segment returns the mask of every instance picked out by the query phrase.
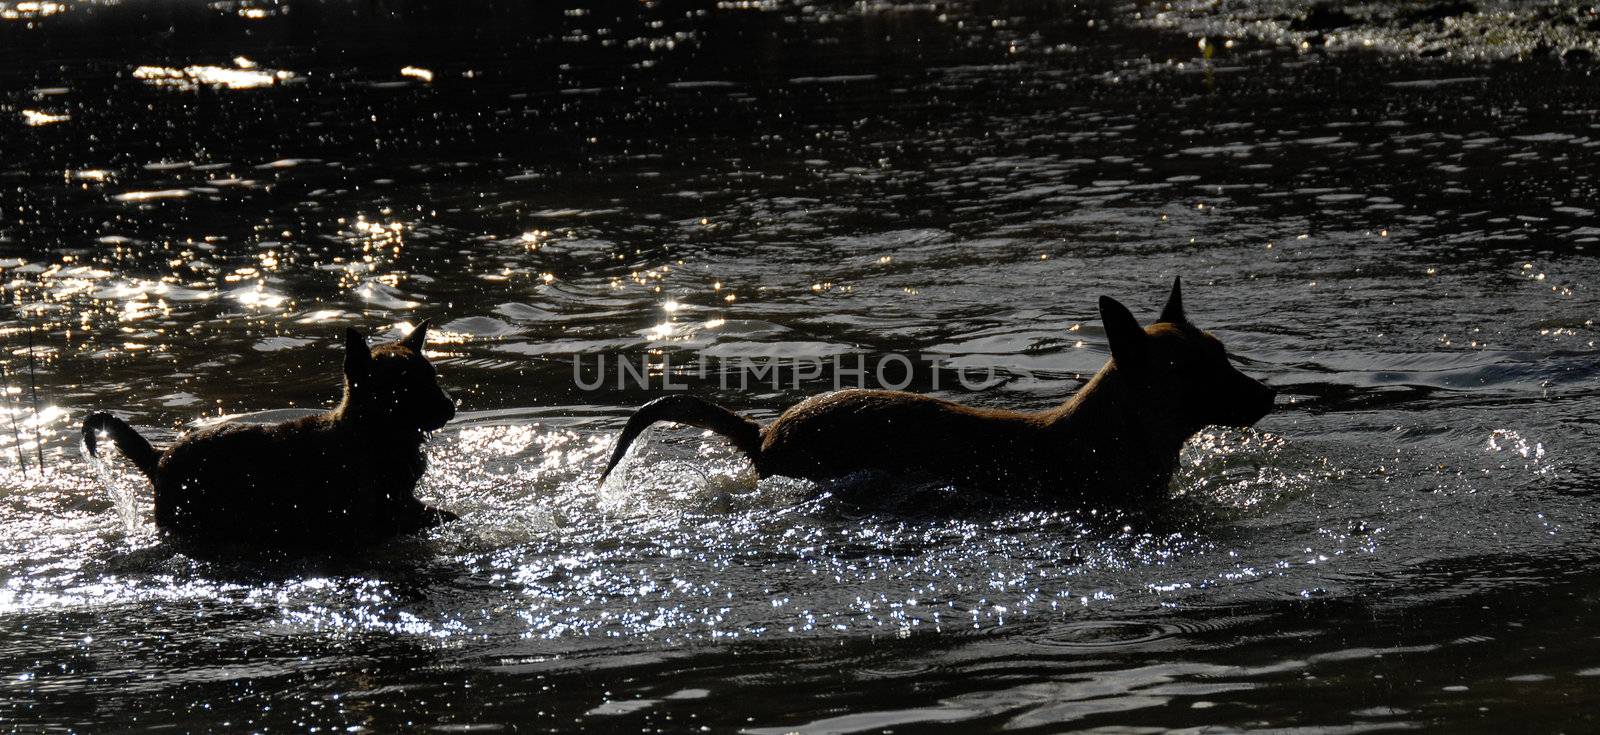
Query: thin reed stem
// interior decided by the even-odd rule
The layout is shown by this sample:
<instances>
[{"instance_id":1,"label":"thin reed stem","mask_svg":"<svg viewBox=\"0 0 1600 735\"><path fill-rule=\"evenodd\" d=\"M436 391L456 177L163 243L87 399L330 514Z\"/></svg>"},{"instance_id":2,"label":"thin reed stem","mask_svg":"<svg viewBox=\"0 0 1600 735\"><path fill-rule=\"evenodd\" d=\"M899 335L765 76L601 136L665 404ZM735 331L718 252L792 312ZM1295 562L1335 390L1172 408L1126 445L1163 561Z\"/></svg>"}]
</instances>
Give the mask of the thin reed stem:
<instances>
[{"instance_id":1,"label":"thin reed stem","mask_svg":"<svg viewBox=\"0 0 1600 735\"><path fill-rule=\"evenodd\" d=\"M4 362L0 362L0 391L5 394L7 413L10 419L11 429L20 470L25 475L27 471L25 459L16 418L16 404L11 394L9 382L10 374Z\"/></svg>"},{"instance_id":2,"label":"thin reed stem","mask_svg":"<svg viewBox=\"0 0 1600 735\"><path fill-rule=\"evenodd\" d=\"M40 415L35 366L34 328L29 324L27 331L28 338L27 343L28 371L35 433L37 465L42 478L46 472L46 466L44 458L44 448L43 428Z\"/></svg>"}]
</instances>

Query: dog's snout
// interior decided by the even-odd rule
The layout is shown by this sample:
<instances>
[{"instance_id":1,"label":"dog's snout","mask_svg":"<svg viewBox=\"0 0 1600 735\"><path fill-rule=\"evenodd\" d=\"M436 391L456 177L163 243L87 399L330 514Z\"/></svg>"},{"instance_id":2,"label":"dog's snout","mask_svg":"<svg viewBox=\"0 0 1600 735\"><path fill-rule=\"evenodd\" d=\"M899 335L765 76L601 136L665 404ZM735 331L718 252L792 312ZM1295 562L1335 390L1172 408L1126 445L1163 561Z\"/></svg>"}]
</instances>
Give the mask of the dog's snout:
<instances>
[{"instance_id":1,"label":"dog's snout","mask_svg":"<svg viewBox=\"0 0 1600 735\"><path fill-rule=\"evenodd\" d=\"M455 417L456 411L456 402L449 393L441 388L440 391L440 397L442 404L442 409L443 421L447 422Z\"/></svg>"},{"instance_id":2,"label":"dog's snout","mask_svg":"<svg viewBox=\"0 0 1600 735\"><path fill-rule=\"evenodd\" d=\"M1255 401L1256 405L1252 416L1246 425L1252 425L1263 418L1272 411L1275 405L1277 390L1258 381L1253 381L1257 388L1257 397Z\"/></svg>"},{"instance_id":3,"label":"dog's snout","mask_svg":"<svg viewBox=\"0 0 1600 735\"><path fill-rule=\"evenodd\" d=\"M1275 405L1277 390L1249 376L1235 370L1223 390L1216 394L1221 401L1221 413L1224 418L1217 423L1238 427L1248 427L1254 425L1272 411Z\"/></svg>"}]
</instances>

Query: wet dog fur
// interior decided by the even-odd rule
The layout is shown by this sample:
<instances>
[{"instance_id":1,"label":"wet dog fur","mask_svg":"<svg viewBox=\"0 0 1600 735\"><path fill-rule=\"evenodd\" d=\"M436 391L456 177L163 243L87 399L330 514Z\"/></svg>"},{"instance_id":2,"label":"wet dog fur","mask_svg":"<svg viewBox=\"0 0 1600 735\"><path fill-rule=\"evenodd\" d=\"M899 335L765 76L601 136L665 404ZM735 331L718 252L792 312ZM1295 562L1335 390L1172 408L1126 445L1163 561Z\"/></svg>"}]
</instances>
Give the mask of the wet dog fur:
<instances>
[{"instance_id":1,"label":"wet dog fur","mask_svg":"<svg viewBox=\"0 0 1600 735\"><path fill-rule=\"evenodd\" d=\"M121 419L103 411L90 414L82 428L88 454L96 457L99 434L105 433L154 485L156 526L187 541L266 547L346 547L370 543L456 519L452 513L425 506L413 492L427 465L422 449L427 432L439 429L454 416L454 401L437 383L435 370L422 354L428 326L426 320L399 341L372 348L355 328L345 331L343 400L331 411L274 424L227 423L187 433L160 452Z\"/></svg>"},{"instance_id":2,"label":"wet dog fur","mask_svg":"<svg viewBox=\"0 0 1600 735\"><path fill-rule=\"evenodd\" d=\"M1219 339L1191 324L1184 313L1181 280L1175 279L1166 305L1156 323L1145 329L1119 301L1103 295L1098 304L1113 355L1088 383L1062 405L1036 413L972 407L937 398L899 391L851 389L815 396L791 407L767 427L695 396L673 395L644 404L627 422L601 481L622 461L630 445L649 425L666 420L720 433L751 458L760 477L779 475L821 481L867 472L1001 491L1022 487L1047 493L1116 501L1149 501L1165 495L1183 443L1207 425L1247 427L1262 419L1273 407L1275 391L1235 369Z\"/></svg>"}]
</instances>

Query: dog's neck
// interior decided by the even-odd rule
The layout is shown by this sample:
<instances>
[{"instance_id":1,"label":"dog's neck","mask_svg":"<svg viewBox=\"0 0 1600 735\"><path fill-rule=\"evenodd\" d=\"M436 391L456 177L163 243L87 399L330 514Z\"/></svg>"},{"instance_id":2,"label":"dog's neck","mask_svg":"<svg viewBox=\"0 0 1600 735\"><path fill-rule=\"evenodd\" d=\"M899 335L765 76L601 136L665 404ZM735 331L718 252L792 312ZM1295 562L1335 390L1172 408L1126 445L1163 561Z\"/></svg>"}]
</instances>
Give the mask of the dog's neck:
<instances>
[{"instance_id":1,"label":"dog's neck","mask_svg":"<svg viewBox=\"0 0 1600 735\"><path fill-rule=\"evenodd\" d=\"M1050 445L1058 451L1069 472L1096 485L1124 487L1138 493L1160 493L1165 491L1176 468L1179 451L1188 437L1162 427L1142 414L1150 408L1135 394L1138 389L1127 376L1118 371L1114 361L1109 361L1070 400L1041 416Z\"/></svg>"},{"instance_id":2,"label":"dog's neck","mask_svg":"<svg viewBox=\"0 0 1600 735\"><path fill-rule=\"evenodd\" d=\"M425 439L425 433L419 429L396 421L390 416L375 410L363 402L354 399L350 388L347 384L340 401L327 415L332 422L355 433L389 445L414 450L420 448Z\"/></svg>"}]
</instances>

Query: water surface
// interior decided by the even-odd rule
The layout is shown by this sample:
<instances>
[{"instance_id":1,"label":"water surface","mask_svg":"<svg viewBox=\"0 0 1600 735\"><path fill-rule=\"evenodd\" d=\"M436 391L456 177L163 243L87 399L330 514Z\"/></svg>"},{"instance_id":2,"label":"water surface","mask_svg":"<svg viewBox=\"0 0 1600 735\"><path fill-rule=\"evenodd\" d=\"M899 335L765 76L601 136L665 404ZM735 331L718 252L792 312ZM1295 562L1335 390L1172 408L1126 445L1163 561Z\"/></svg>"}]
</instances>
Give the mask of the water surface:
<instances>
[{"instance_id":1,"label":"water surface","mask_svg":"<svg viewBox=\"0 0 1600 735\"><path fill-rule=\"evenodd\" d=\"M15 730L615 730L821 732L1305 727L1322 731L1585 729L1597 704L1600 540L1593 521L1600 377L1595 355L1597 97L1585 58L1451 36L1449 55L1401 44L1309 43L1277 3L1155 15L1125 4L598 4L270 3L0 3L0 250L10 397L0 429L0 721ZM1280 389L1278 409L1252 431L1207 431L1185 449L1172 507L1152 517L949 497L946 489L869 485L867 505L782 479L758 482L734 451L695 430L657 431L617 483L596 487L600 465L627 412L658 389L580 389L574 356L828 358L912 353L927 362L910 387L974 404L1037 409L1065 400L1108 356L1094 300L1110 293L1150 320L1175 274L1185 278L1190 316L1223 339L1243 369ZM89 409L115 408L159 441L217 416L329 405L336 396L340 330L350 324L390 338L425 316L442 325L432 355L464 410L434 441L422 495L464 522L357 557L231 562L192 558L153 532L148 490L121 464L103 478L80 458L74 429ZM683 376L700 393L762 419L834 383L829 369L813 379L739 388L716 373ZM949 378L960 368L995 374L995 385L968 391ZM1361 15L1351 37L1390 38L1394 27Z\"/></svg>"}]
</instances>

